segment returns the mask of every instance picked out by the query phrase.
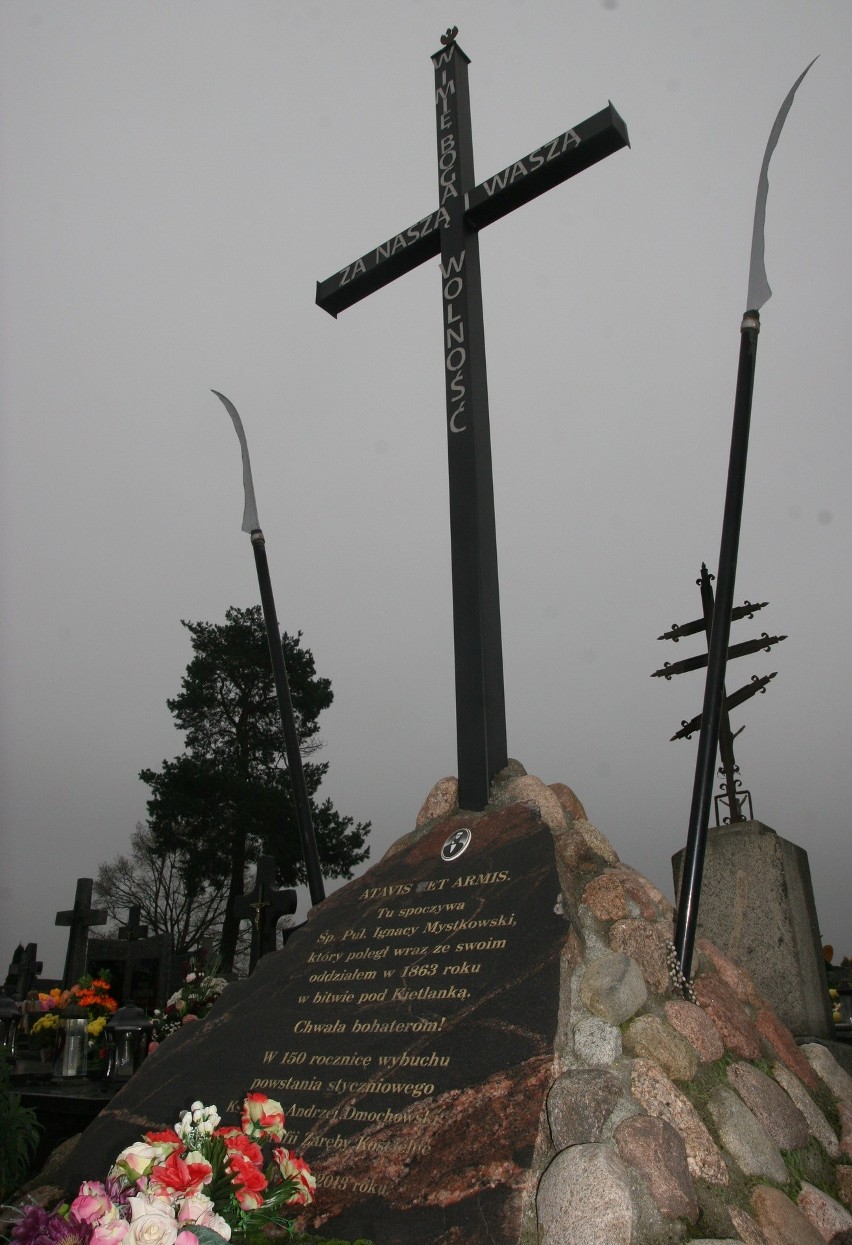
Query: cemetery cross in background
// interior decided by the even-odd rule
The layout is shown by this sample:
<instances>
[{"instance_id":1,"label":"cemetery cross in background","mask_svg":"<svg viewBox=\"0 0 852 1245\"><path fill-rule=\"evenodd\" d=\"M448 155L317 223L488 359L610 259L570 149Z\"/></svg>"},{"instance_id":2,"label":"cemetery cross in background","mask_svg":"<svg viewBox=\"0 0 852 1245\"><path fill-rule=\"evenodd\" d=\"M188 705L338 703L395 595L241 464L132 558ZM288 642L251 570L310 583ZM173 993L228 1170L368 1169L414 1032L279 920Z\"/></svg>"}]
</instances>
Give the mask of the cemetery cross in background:
<instances>
[{"instance_id":1,"label":"cemetery cross in background","mask_svg":"<svg viewBox=\"0 0 852 1245\"><path fill-rule=\"evenodd\" d=\"M69 936L63 975L63 989L70 989L86 971L88 935L89 927L107 924L108 914L106 909L92 909L93 880L89 878L78 878L73 909L57 912L55 921L56 925L69 927Z\"/></svg>"},{"instance_id":2,"label":"cemetery cross in background","mask_svg":"<svg viewBox=\"0 0 852 1245\"><path fill-rule=\"evenodd\" d=\"M611 105L480 184L475 185L467 68L469 59L455 42L456 28L441 37L442 49L434 55L439 208L318 285L316 302L333 316L431 257L439 254L442 278L449 476L459 807L480 810L488 803L491 779L507 763L507 747L495 522L478 237L479 229L628 144L627 127Z\"/></svg>"},{"instance_id":3,"label":"cemetery cross in background","mask_svg":"<svg viewBox=\"0 0 852 1245\"><path fill-rule=\"evenodd\" d=\"M280 889L275 886L276 874L275 857L263 854L258 860L253 890L234 899L234 911L239 920L251 920L251 938L249 971L253 972L258 961L263 955L276 950L278 920L296 912L297 894L294 889Z\"/></svg>"}]
</instances>

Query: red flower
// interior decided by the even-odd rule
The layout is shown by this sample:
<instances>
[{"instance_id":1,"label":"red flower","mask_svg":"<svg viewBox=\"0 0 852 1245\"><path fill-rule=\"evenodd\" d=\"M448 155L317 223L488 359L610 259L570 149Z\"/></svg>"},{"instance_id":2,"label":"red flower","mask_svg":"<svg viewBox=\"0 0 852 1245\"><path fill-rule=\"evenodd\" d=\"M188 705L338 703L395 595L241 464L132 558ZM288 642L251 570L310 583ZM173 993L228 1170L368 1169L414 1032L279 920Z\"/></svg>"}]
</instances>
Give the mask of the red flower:
<instances>
[{"instance_id":1,"label":"red flower","mask_svg":"<svg viewBox=\"0 0 852 1245\"><path fill-rule=\"evenodd\" d=\"M199 1192L205 1183L209 1183L212 1177L212 1165L205 1160L198 1162L186 1162L173 1152L164 1163L153 1168L149 1177L149 1187L188 1196Z\"/></svg>"},{"instance_id":2,"label":"red flower","mask_svg":"<svg viewBox=\"0 0 852 1245\"><path fill-rule=\"evenodd\" d=\"M237 1201L243 1210L251 1210L256 1209L263 1205L264 1199L261 1192L267 1187L267 1179L260 1170L248 1159L241 1154L233 1152L229 1154L229 1171L234 1176L235 1194Z\"/></svg>"},{"instance_id":3,"label":"red flower","mask_svg":"<svg viewBox=\"0 0 852 1245\"><path fill-rule=\"evenodd\" d=\"M182 1140L175 1131L169 1129L159 1131L150 1131L144 1134L145 1140L151 1144L161 1143L173 1145L175 1149L182 1149L184 1145Z\"/></svg>"},{"instance_id":4,"label":"red flower","mask_svg":"<svg viewBox=\"0 0 852 1245\"><path fill-rule=\"evenodd\" d=\"M308 1205L313 1201L316 1185L316 1179L305 1160L284 1147L273 1149L273 1157L278 1166L281 1175L283 1179L292 1181L296 1187L290 1203Z\"/></svg>"},{"instance_id":5,"label":"red flower","mask_svg":"<svg viewBox=\"0 0 852 1245\"><path fill-rule=\"evenodd\" d=\"M263 1155L260 1147L240 1130L234 1127L224 1127L216 1130L214 1134L222 1139L229 1154L238 1153L242 1155L255 1165L261 1166L263 1162Z\"/></svg>"},{"instance_id":6,"label":"red flower","mask_svg":"<svg viewBox=\"0 0 852 1245\"><path fill-rule=\"evenodd\" d=\"M261 1140L266 1136L279 1141L283 1140L285 1119L281 1104L261 1092L251 1092L246 1095L241 1115L242 1130L254 1140Z\"/></svg>"}]
</instances>

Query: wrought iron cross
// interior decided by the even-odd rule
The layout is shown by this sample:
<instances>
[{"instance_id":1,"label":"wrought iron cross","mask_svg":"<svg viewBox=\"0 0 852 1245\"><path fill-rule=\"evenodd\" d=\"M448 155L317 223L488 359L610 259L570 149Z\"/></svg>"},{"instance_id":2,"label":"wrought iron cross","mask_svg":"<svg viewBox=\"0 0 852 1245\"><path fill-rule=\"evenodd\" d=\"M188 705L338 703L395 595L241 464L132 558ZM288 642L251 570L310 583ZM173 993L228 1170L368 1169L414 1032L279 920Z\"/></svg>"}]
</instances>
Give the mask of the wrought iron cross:
<instances>
[{"instance_id":1,"label":"wrought iron cross","mask_svg":"<svg viewBox=\"0 0 852 1245\"><path fill-rule=\"evenodd\" d=\"M724 818L725 823L749 820L753 817L751 793L742 787L739 766L734 758L733 740L744 728L733 732L730 723L730 711L759 693L765 693L766 688L777 672L759 678L753 675L750 682L730 695L722 687L722 703L719 732L721 791L715 798L716 821L721 824L721 805L727 806L729 815ZM683 637L705 631L709 647L715 607L711 573L703 562L700 576L696 581L701 593L703 617L682 625L675 624L671 630L657 638L678 641ZM769 652L773 646L785 640L787 636L769 636L765 631L760 638L731 645L727 650L726 661L761 651ZM709 654L705 653L673 663L666 662L663 667L652 673L652 677L662 677L668 680L676 675L707 667ZM731 619L751 618L769 603L746 603L731 610ZM701 727L702 717L701 713L689 721L684 720L672 739L688 738Z\"/></svg>"},{"instance_id":2,"label":"wrought iron cross","mask_svg":"<svg viewBox=\"0 0 852 1245\"><path fill-rule=\"evenodd\" d=\"M258 859L254 889L234 901L234 912L238 918L251 921L250 972L262 956L276 949L276 932L278 920L283 916L290 915L296 911L297 897L295 889L279 889L275 887L276 866L274 856L264 855Z\"/></svg>"},{"instance_id":3,"label":"wrought iron cross","mask_svg":"<svg viewBox=\"0 0 852 1245\"><path fill-rule=\"evenodd\" d=\"M507 762L507 750L496 542L478 230L628 144L626 127L612 105L479 184L475 183L467 68L469 59L455 41L456 27L441 37L442 49L433 55L437 124L438 208L318 285L316 302L333 316L433 256L439 255L442 279L449 475L459 806L479 810L487 804L491 779Z\"/></svg>"},{"instance_id":4,"label":"wrought iron cross","mask_svg":"<svg viewBox=\"0 0 852 1245\"><path fill-rule=\"evenodd\" d=\"M55 925L70 927L68 944L63 975L63 988L68 989L85 973L87 955L88 931L91 926L100 926L107 923L108 915L106 909L96 910L92 908L93 879L88 878L77 878L74 906L71 910L60 911L56 914Z\"/></svg>"}]
</instances>

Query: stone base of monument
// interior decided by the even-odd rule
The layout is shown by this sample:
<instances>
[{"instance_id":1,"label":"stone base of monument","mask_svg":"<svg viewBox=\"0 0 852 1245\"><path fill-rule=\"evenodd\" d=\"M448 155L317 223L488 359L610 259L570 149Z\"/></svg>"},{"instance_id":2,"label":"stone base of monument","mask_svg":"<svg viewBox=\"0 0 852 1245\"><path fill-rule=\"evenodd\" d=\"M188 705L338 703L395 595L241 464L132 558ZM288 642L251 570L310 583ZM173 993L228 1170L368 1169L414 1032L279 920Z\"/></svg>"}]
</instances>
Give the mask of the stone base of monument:
<instances>
[{"instance_id":1,"label":"stone base of monument","mask_svg":"<svg viewBox=\"0 0 852 1245\"><path fill-rule=\"evenodd\" d=\"M698 933L714 942L730 959L748 971L761 992L772 1004L779 1018L798 1037L832 1038L834 1034L825 968L807 853L759 821L748 821L709 828L698 916ZM672 859L676 894L679 889L683 855L681 850Z\"/></svg>"},{"instance_id":2,"label":"stone base of monument","mask_svg":"<svg viewBox=\"0 0 852 1245\"><path fill-rule=\"evenodd\" d=\"M411 831L379 863L315 908L283 950L264 957L250 980L229 986L208 1016L165 1042L89 1128L60 1176L69 1194L85 1179L102 1178L118 1152L147 1129L169 1126L194 1098L218 1105L225 1123L234 1123L244 1092L258 1089L281 1101L287 1116L286 1144L302 1153L317 1174L317 1200L297 1221L300 1231L384 1245L670 1245L691 1240L818 1244L852 1230L852 1080L819 1044L800 1048L750 976L711 943L698 940L694 1005L671 987L666 958L673 917L671 904L651 883L623 863L565 785L546 786L512 762L494 784L490 805L478 814L458 810L451 778L436 784Z\"/></svg>"}]
</instances>

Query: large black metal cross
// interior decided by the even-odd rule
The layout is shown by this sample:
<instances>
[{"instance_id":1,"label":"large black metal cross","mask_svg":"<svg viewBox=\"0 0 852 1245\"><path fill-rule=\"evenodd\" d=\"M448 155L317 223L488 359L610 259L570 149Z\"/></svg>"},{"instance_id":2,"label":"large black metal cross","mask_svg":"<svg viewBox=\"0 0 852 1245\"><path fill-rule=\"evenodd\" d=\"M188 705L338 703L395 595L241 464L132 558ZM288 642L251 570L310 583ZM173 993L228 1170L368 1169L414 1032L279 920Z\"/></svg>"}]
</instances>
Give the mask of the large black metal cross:
<instances>
[{"instance_id":1,"label":"large black metal cross","mask_svg":"<svg viewBox=\"0 0 852 1245\"><path fill-rule=\"evenodd\" d=\"M627 127L611 105L483 182L475 184L466 55L455 42L455 28L442 37L443 48L434 55L439 195L439 208L318 285L316 303L333 316L428 259L440 254L443 301L452 568L459 806L479 810L487 804L491 779L507 762L507 752L499 596L478 230L628 144Z\"/></svg>"},{"instance_id":2,"label":"large black metal cross","mask_svg":"<svg viewBox=\"0 0 852 1245\"><path fill-rule=\"evenodd\" d=\"M88 931L91 926L107 924L108 914L105 909L97 910L92 909L93 880L88 878L77 878L74 906L72 910L61 911L56 914L55 925L70 927L68 945L63 976L63 988L68 989L85 973L87 953Z\"/></svg>"}]
</instances>

